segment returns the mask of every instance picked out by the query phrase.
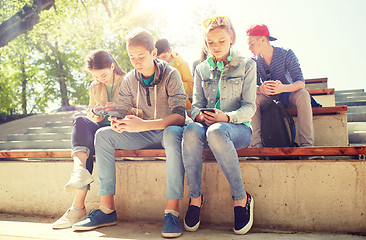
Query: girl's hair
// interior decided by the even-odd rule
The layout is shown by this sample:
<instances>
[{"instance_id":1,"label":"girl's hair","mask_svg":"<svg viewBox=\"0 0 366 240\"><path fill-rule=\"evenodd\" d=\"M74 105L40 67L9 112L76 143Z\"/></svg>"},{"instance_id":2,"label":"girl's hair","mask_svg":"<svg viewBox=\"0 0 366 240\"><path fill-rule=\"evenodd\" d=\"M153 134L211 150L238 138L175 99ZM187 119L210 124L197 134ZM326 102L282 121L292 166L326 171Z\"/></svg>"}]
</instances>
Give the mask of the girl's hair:
<instances>
[{"instance_id":1,"label":"girl's hair","mask_svg":"<svg viewBox=\"0 0 366 240\"><path fill-rule=\"evenodd\" d=\"M205 19L207 20L203 21L203 26L205 27L204 34L204 43L206 54L209 52L206 40L206 35L211 31L218 28L225 29L226 29L230 36L231 34L233 41L231 45L234 45L236 41L236 33L230 19L224 16L216 16L216 17Z\"/></svg>"},{"instance_id":2,"label":"girl's hair","mask_svg":"<svg viewBox=\"0 0 366 240\"><path fill-rule=\"evenodd\" d=\"M121 68L117 62L110 53L104 50L96 50L92 52L85 58L85 62L87 70L102 69L110 68L112 64L113 62L115 67L114 69L116 74L120 75L124 75L126 73Z\"/></svg>"}]
</instances>

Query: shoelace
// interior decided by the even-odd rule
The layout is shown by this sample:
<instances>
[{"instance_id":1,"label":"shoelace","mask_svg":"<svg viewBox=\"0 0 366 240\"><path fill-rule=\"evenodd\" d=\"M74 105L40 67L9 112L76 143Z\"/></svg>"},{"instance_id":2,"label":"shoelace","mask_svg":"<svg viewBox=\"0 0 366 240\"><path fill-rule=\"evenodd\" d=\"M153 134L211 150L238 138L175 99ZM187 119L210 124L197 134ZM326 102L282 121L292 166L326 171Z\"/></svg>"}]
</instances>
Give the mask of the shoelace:
<instances>
[{"instance_id":1,"label":"shoelace","mask_svg":"<svg viewBox=\"0 0 366 240\"><path fill-rule=\"evenodd\" d=\"M90 216L92 216L96 214L97 214L98 210L99 209L91 209L88 214L88 218Z\"/></svg>"},{"instance_id":2,"label":"shoelace","mask_svg":"<svg viewBox=\"0 0 366 240\"><path fill-rule=\"evenodd\" d=\"M175 216L173 214L169 214L167 215L168 217L168 221L173 222L177 224L178 223L178 219L177 221L178 218L174 218L173 216Z\"/></svg>"}]
</instances>

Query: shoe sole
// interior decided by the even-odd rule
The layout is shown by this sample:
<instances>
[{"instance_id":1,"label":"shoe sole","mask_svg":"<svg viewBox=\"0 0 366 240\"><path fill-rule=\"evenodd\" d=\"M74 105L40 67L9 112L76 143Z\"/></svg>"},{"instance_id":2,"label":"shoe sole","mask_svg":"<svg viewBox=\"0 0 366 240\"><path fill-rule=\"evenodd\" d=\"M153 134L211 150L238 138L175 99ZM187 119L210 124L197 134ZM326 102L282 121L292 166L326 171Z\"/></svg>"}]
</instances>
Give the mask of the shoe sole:
<instances>
[{"instance_id":1,"label":"shoe sole","mask_svg":"<svg viewBox=\"0 0 366 240\"><path fill-rule=\"evenodd\" d=\"M74 231L82 231L91 230L102 227L111 226L116 225L118 223L116 222L111 222L113 223L108 223L102 224L95 226L81 226L73 225L72 228Z\"/></svg>"},{"instance_id":2,"label":"shoe sole","mask_svg":"<svg viewBox=\"0 0 366 240\"><path fill-rule=\"evenodd\" d=\"M253 224L253 215L254 203L254 199L252 196L250 207L250 220L247 225L242 228L243 229L237 230L233 229L235 234L239 235L243 235L247 233L251 228Z\"/></svg>"},{"instance_id":3,"label":"shoe sole","mask_svg":"<svg viewBox=\"0 0 366 240\"><path fill-rule=\"evenodd\" d=\"M174 238L178 237L182 235L182 231L181 233L162 233L162 237L167 238Z\"/></svg>"},{"instance_id":4,"label":"shoe sole","mask_svg":"<svg viewBox=\"0 0 366 240\"><path fill-rule=\"evenodd\" d=\"M64 188L66 192L70 192L74 190L78 189L87 185L93 182L94 182L94 180L92 176L90 176L90 177L80 184L80 186L72 186L68 185L64 187Z\"/></svg>"},{"instance_id":5,"label":"shoe sole","mask_svg":"<svg viewBox=\"0 0 366 240\"><path fill-rule=\"evenodd\" d=\"M190 232L194 232L199 228L200 222L199 220L198 222L195 226L191 227L188 226L185 221L185 217L184 220L184 226L185 230Z\"/></svg>"}]
</instances>

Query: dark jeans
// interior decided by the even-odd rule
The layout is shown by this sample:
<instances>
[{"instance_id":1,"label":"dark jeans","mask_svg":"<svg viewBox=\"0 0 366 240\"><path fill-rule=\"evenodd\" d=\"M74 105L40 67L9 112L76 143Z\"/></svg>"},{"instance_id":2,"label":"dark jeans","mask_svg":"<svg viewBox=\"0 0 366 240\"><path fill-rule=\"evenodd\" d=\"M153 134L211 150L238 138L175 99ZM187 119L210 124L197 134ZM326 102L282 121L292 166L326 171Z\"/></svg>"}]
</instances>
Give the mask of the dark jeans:
<instances>
[{"instance_id":1,"label":"dark jeans","mask_svg":"<svg viewBox=\"0 0 366 240\"><path fill-rule=\"evenodd\" d=\"M73 124L71 142L72 140L72 151L73 153L77 151L83 151L87 153L88 157L86 163L86 168L92 175L93 167L93 157L95 153L94 140L95 132L100 128L109 125L104 122L96 123L86 117L82 116L77 116L74 120Z\"/></svg>"}]
</instances>

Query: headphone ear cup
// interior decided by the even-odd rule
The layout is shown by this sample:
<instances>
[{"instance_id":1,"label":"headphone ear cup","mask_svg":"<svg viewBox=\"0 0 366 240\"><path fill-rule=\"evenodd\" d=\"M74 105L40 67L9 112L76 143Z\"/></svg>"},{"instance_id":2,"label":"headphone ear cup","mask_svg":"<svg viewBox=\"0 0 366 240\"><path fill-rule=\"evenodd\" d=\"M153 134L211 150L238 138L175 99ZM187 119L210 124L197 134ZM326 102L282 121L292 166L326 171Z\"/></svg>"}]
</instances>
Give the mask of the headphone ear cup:
<instances>
[{"instance_id":1,"label":"headphone ear cup","mask_svg":"<svg viewBox=\"0 0 366 240\"><path fill-rule=\"evenodd\" d=\"M208 57L207 60L210 66L211 67L215 67L216 65L213 59L211 58L213 57Z\"/></svg>"},{"instance_id":2,"label":"headphone ear cup","mask_svg":"<svg viewBox=\"0 0 366 240\"><path fill-rule=\"evenodd\" d=\"M231 47L230 49L230 53L227 58L227 61L231 62L233 58L233 51Z\"/></svg>"},{"instance_id":3,"label":"headphone ear cup","mask_svg":"<svg viewBox=\"0 0 366 240\"><path fill-rule=\"evenodd\" d=\"M221 71L223 71L225 67L225 65L223 61L218 61L217 64L218 69Z\"/></svg>"},{"instance_id":4,"label":"headphone ear cup","mask_svg":"<svg viewBox=\"0 0 366 240\"><path fill-rule=\"evenodd\" d=\"M230 55L227 57L227 61L231 62L233 57Z\"/></svg>"}]
</instances>

